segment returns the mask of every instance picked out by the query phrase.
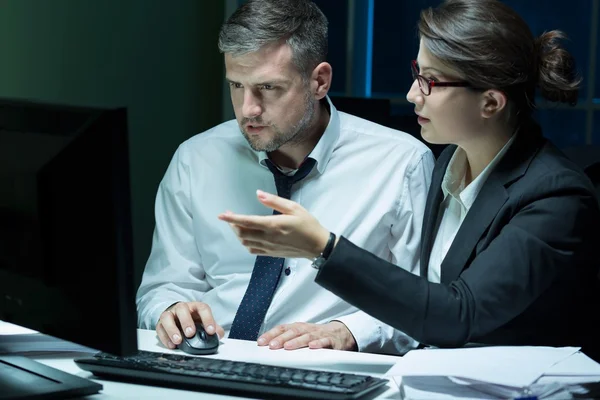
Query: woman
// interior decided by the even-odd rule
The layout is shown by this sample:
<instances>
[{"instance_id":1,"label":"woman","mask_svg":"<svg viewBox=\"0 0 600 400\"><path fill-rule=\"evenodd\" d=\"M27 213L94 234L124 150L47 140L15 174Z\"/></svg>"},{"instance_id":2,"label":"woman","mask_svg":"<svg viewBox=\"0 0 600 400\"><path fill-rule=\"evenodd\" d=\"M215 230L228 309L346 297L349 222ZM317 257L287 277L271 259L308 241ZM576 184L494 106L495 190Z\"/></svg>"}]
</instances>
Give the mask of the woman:
<instances>
[{"instance_id":1,"label":"woman","mask_svg":"<svg viewBox=\"0 0 600 400\"><path fill-rule=\"evenodd\" d=\"M600 310L595 298L600 222L599 207L589 180L544 137L531 117L536 87L548 101L576 103L580 80L575 75L573 58L556 41L563 36L557 31L547 32L535 39L524 21L511 9L497 0L449 0L434 9L423 10L419 23L420 49L412 68L414 81L406 97L415 107L423 138L431 143L450 144L437 160L428 197L422 231L420 276L416 276L353 245L342 236L325 246L332 235L298 204L260 192L259 200L284 215L263 217L222 214L220 218L231 223L245 246L253 253L273 256L318 258L316 282L360 309L410 335L424 345L457 347L472 343L503 345L579 345L585 349L597 336L587 324ZM319 257L327 246L325 257Z\"/></svg>"}]
</instances>

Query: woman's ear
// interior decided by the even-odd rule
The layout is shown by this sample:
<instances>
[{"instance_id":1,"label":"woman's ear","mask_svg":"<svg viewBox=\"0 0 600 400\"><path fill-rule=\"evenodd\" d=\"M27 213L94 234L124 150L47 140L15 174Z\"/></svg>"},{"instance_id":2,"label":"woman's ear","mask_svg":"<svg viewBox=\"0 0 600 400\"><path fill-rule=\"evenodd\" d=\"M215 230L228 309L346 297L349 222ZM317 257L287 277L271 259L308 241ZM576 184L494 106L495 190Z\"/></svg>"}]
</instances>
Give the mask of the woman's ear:
<instances>
[{"instance_id":1,"label":"woman's ear","mask_svg":"<svg viewBox=\"0 0 600 400\"><path fill-rule=\"evenodd\" d=\"M507 102L507 98L505 94L501 91L494 89L484 91L482 99L481 116L484 118L491 118L495 116L500 114L500 112L506 108Z\"/></svg>"}]
</instances>

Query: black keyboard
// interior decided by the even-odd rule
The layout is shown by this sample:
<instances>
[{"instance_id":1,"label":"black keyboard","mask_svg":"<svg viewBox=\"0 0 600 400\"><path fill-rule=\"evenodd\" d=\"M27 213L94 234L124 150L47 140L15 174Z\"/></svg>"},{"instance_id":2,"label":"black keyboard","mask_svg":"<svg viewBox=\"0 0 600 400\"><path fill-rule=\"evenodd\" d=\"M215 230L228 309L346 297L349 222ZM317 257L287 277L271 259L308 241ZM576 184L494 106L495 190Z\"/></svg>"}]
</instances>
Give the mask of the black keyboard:
<instances>
[{"instance_id":1,"label":"black keyboard","mask_svg":"<svg viewBox=\"0 0 600 400\"><path fill-rule=\"evenodd\" d=\"M331 400L342 399L356 399L386 384L389 380L362 375L291 368L253 363L174 354L139 351L135 356L119 357L104 353L99 353L92 357L76 359L76 363L80 368L91 372L97 376L124 381L199 391L211 391L265 398L280 397L284 398L325 399Z\"/></svg>"}]
</instances>

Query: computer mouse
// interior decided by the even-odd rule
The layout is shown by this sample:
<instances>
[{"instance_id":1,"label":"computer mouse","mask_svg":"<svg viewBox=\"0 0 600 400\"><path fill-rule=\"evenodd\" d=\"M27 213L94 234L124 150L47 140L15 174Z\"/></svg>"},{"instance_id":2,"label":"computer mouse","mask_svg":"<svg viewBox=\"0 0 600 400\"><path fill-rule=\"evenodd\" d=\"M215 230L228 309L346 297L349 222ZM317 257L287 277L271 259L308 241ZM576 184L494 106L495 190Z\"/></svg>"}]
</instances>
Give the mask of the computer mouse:
<instances>
[{"instance_id":1,"label":"computer mouse","mask_svg":"<svg viewBox=\"0 0 600 400\"><path fill-rule=\"evenodd\" d=\"M182 342L177 347L186 353L194 355L207 355L216 353L219 345L219 339L216 333L212 335L207 334L200 322L195 324L196 330L195 335L189 338L182 334Z\"/></svg>"}]
</instances>

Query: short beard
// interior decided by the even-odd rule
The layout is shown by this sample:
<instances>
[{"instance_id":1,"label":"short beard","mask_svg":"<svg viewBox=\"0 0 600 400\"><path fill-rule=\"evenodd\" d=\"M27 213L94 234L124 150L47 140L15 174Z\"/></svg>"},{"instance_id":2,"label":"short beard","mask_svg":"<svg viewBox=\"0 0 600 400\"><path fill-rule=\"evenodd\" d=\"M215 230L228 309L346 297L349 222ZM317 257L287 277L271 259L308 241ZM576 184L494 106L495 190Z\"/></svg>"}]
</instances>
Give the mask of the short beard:
<instances>
[{"instance_id":1,"label":"short beard","mask_svg":"<svg viewBox=\"0 0 600 400\"><path fill-rule=\"evenodd\" d=\"M294 145L303 142L309 134L309 128L313 120L315 112L315 98L307 91L305 102L305 111L301 119L296 124L292 126L285 132L282 131L275 125L268 126L273 130L275 134L271 141L261 145L258 141L253 141L243 128L245 124L251 121L259 124L263 122L260 117L256 119L243 119L240 125L240 129L243 135L253 150L258 152L262 151L267 152L272 152L277 150L284 145Z\"/></svg>"}]
</instances>

